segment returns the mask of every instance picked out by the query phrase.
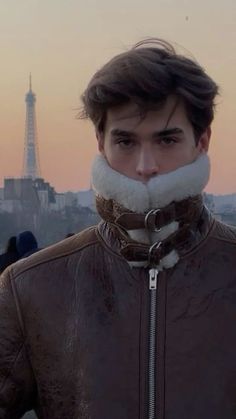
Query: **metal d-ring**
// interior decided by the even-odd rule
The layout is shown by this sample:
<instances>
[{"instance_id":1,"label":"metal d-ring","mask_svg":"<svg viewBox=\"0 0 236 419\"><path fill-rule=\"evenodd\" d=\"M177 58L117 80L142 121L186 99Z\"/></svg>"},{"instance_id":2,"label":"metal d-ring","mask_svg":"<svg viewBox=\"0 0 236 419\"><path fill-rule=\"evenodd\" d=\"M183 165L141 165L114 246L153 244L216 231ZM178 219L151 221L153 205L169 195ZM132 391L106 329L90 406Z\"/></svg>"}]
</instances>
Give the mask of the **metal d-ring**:
<instances>
[{"instance_id":1,"label":"metal d-ring","mask_svg":"<svg viewBox=\"0 0 236 419\"><path fill-rule=\"evenodd\" d=\"M156 242L149 248L148 259L149 264L151 264L151 258L153 250L156 249L156 250L160 248L158 247L161 247L162 243L161 240L160 242Z\"/></svg>"},{"instance_id":2,"label":"metal d-ring","mask_svg":"<svg viewBox=\"0 0 236 419\"><path fill-rule=\"evenodd\" d=\"M145 227L148 231L149 230L148 221L149 216L151 215L155 215L159 212L161 212L161 210L159 209L153 209L149 211L145 216L144 225L145 223ZM155 228L151 231L158 232L162 231L161 230L161 228Z\"/></svg>"}]
</instances>

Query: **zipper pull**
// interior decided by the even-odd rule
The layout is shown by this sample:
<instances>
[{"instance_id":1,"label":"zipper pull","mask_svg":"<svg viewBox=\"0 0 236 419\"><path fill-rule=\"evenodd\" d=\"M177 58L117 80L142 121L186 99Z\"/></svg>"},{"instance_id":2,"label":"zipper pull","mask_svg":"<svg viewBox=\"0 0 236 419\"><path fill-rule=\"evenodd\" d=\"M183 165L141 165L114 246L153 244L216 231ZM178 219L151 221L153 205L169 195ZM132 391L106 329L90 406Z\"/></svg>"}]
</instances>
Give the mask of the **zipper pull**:
<instances>
[{"instance_id":1,"label":"zipper pull","mask_svg":"<svg viewBox=\"0 0 236 419\"><path fill-rule=\"evenodd\" d=\"M153 268L149 270L149 289L151 290L155 290L157 287L157 278L159 273L158 269L154 268Z\"/></svg>"}]
</instances>

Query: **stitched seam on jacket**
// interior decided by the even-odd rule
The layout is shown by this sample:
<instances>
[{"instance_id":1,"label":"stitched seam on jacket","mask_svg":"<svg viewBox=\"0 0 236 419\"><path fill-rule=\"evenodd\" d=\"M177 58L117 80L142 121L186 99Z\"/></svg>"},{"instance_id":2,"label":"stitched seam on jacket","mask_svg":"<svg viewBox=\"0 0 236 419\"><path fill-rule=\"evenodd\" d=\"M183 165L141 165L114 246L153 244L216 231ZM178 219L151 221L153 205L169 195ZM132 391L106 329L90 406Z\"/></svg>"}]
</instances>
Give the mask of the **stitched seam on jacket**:
<instances>
[{"instance_id":1,"label":"stitched seam on jacket","mask_svg":"<svg viewBox=\"0 0 236 419\"><path fill-rule=\"evenodd\" d=\"M16 355L11 367L9 370L9 372L5 378L5 379L1 387L0 392L2 392L3 391L5 386L12 371L23 349L25 344L25 341L23 333L22 334L23 341L19 348L19 350ZM11 289L12 295L15 304L15 299L12 286L12 282L10 272L9 274L10 284L9 284ZM18 321L19 321L18 312L17 308L16 306L17 316ZM20 326L21 332L22 330Z\"/></svg>"},{"instance_id":2,"label":"stitched seam on jacket","mask_svg":"<svg viewBox=\"0 0 236 419\"><path fill-rule=\"evenodd\" d=\"M214 227L215 227L216 221L217 220L213 219L212 223L205 237L198 243L197 243L195 247L190 250L190 251L185 253L185 254L180 256L180 260L183 260L184 258L189 256L195 253L199 250L205 245L207 240L208 240L211 233Z\"/></svg>"},{"instance_id":3,"label":"stitched seam on jacket","mask_svg":"<svg viewBox=\"0 0 236 419\"><path fill-rule=\"evenodd\" d=\"M7 376L6 377L0 390L0 394L3 390L4 392L4 387L7 383L9 377L12 371L12 370L17 362L20 355L21 355L23 348L24 350L25 342L23 341L22 345L21 345L17 354ZM14 398L14 392L13 395L11 399L9 401L10 403L7 405L11 406L11 403L13 396Z\"/></svg>"},{"instance_id":4,"label":"stitched seam on jacket","mask_svg":"<svg viewBox=\"0 0 236 419\"><path fill-rule=\"evenodd\" d=\"M23 337L23 340L25 340L25 330L24 325L23 318L21 314L20 304L19 304L17 292L15 286L14 280L11 276L11 272L10 275L10 282L13 298L15 303L18 320L19 322Z\"/></svg>"},{"instance_id":5,"label":"stitched seam on jacket","mask_svg":"<svg viewBox=\"0 0 236 419\"><path fill-rule=\"evenodd\" d=\"M139 268L132 268L125 258L121 255L118 253L114 251L110 248L109 247L104 240L99 231L99 229L96 229L96 234L98 237L99 242L102 247L106 249L105 250L113 256L117 257L119 260L125 264L129 272L129 273L134 280L137 281L137 278L135 273L135 269L141 269Z\"/></svg>"},{"instance_id":6,"label":"stitched seam on jacket","mask_svg":"<svg viewBox=\"0 0 236 419\"><path fill-rule=\"evenodd\" d=\"M16 308L18 320L21 329L23 340L23 341L21 349L22 350L24 346L25 350L25 353L31 372L32 375L36 384L37 387L38 385L37 381L32 365L31 360L25 346L26 336L24 323L23 318L21 311L19 299L15 285L14 278L10 276L12 275L9 272L10 280L10 286L11 284L12 293Z\"/></svg>"},{"instance_id":7,"label":"stitched seam on jacket","mask_svg":"<svg viewBox=\"0 0 236 419\"><path fill-rule=\"evenodd\" d=\"M236 246L236 238L231 240L228 239L215 236L212 236L211 238L216 241L218 241L230 244Z\"/></svg>"},{"instance_id":8,"label":"stitched seam on jacket","mask_svg":"<svg viewBox=\"0 0 236 419\"><path fill-rule=\"evenodd\" d=\"M72 255L85 249L86 248L98 243L97 239L93 241L88 243L80 247L63 253L58 255L54 255L37 262L32 263L31 265L21 269L15 275L13 269L10 268L11 271L13 276L15 279L19 276L32 269L49 262L52 262L61 258L63 258L67 256Z\"/></svg>"},{"instance_id":9,"label":"stitched seam on jacket","mask_svg":"<svg viewBox=\"0 0 236 419\"><path fill-rule=\"evenodd\" d=\"M97 227L95 233L97 236L99 243L103 246L101 247L106 248L107 251L114 256L115 256L121 260L127 262L125 258L117 252L110 247L109 246L103 238Z\"/></svg>"},{"instance_id":10,"label":"stitched seam on jacket","mask_svg":"<svg viewBox=\"0 0 236 419\"><path fill-rule=\"evenodd\" d=\"M24 346L24 342L23 342L20 347L19 350L16 355L8 374L5 378L5 379L0 390L0 393L3 389L4 391L4 386L5 386L10 375L19 357L19 356L21 353Z\"/></svg>"},{"instance_id":11,"label":"stitched seam on jacket","mask_svg":"<svg viewBox=\"0 0 236 419\"><path fill-rule=\"evenodd\" d=\"M190 250L190 251L185 253L184 255L180 256L180 260L182 260L186 257L187 257L193 253L194 253L200 249L205 243L213 229L216 223L216 221L213 217L212 222L212 223L205 237L198 243L197 243L195 247ZM105 247L107 251L121 260L125 261L127 262L125 258L117 252L111 248L109 246L103 238L98 228L97 228L95 232L99 240L103 247Z\"/></svg>"}]
</instances>

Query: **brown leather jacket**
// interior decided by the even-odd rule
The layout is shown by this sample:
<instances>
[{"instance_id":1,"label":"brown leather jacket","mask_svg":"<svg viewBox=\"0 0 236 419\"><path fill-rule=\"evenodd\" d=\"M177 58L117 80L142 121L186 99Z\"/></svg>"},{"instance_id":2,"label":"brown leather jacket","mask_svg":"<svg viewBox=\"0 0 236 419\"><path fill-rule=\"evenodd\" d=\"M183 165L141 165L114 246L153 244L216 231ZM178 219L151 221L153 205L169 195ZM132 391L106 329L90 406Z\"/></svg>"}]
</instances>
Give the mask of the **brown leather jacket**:
<instances>
[{"instance_id":1,"label":"brown leather jacket","mask_svg":"<svg viewBox=\"0 0 236 419\"><path fill-rule=\"evenodd\" d=\"M0 291L0 419L18 419L25 411L35 408L40 419L149 419L153 404L155 419L236 419L236 230L217 222L205 215L204 227L195 236L194 245L182 250L180 261L172 268L159 273L158 280L155 349L154 357L150 361L150 305L149 272L148 268L131 268L119 251L119 244L113 230L104 221L99 225L15 264L2 275ZM153 385L154 402L150 398L150 381ZM153 364L154 375L147 371Z\"/></svg>"}]
</instances>

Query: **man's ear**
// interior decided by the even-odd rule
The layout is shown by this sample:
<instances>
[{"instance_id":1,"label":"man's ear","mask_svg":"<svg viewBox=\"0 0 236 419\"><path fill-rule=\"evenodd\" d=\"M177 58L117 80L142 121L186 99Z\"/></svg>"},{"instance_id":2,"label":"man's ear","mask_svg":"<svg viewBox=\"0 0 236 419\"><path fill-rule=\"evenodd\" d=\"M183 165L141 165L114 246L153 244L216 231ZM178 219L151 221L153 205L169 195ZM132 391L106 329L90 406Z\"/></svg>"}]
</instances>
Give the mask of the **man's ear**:
<instances>
[{"instance_id":1,"label":"man's ear","mask_svg":"<svg viewBox=\"0 0 236 419\"><path fill-rule=\"evenodd\" d=\"M96 131L96 135L98 147L99 152L103 155L104 155L104 136L102 132L100 132Z\"/></svg>"},{"instance_id":2,"label":"man's ear","mask_svg":"<svg viewBox=\"0 0 236 419\"><path fill-rule=\"evenodd\" d=\"M204 152L207 153L209 148L210 141L211 135L211 127L209 126L200 137L199 139L198 146L200 152Z\"/></svg>"}]
</instances>

